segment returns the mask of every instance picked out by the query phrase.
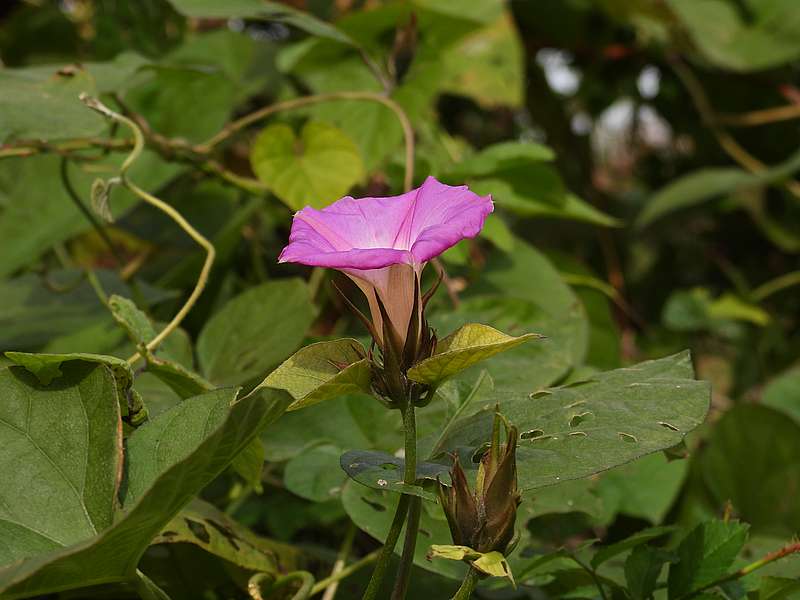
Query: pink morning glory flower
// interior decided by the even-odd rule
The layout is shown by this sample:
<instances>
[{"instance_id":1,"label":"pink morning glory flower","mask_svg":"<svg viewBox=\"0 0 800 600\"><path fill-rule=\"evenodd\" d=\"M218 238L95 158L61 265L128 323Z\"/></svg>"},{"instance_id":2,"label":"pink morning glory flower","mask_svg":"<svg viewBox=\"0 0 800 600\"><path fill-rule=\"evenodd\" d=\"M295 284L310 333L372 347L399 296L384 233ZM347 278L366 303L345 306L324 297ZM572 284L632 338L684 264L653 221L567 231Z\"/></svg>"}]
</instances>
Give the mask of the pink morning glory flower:
<instances>
[{"instance_id":1,"label":"pink morning glory flower","mask_svg":"<svg viewBox=\"0 0 800 600\"><path fill-rule=\"evenodd\" d=\"M288 244L280 254L279 261L337 269L351 277L367 297L375 330L381 335L382 321L376 299L376 293L385 306L390 320L398 334L404 337L410 320L414 299L415 282L426 263L463 239L477 236L493 206L491 196L478 196L465 186L448 186L429 176L419 188L398 196L355 199L347 196L320 210L306 207L295 214Z\"/></svg>"}]
</instances>

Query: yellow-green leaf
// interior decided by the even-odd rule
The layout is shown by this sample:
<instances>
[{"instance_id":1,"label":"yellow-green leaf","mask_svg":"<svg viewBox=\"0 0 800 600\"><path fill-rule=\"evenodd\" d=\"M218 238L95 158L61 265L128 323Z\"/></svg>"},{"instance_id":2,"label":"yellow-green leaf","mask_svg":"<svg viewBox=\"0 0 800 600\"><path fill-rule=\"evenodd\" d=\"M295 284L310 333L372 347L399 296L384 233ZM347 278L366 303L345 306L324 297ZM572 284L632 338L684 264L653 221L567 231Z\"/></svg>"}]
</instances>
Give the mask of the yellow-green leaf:
<instances>
[{"instance_id":1,"label":"yellow-green leaf","mask_svg":"<svg viewBox=\"0 0 800 600\"><path fill-rule=\"evenodd\" d=\"M473 566L480 571L488 575L498 577L507 577L516 588L516 586L511 569L505 557L499 551L495 551L483 554L477 559L472 562Z\"/></svg>"},{"instance_id":2,"label":"yellow-green leaf","mask_svg":"<svg viewBox=\"0 0 800 600\"><path fill-rule=\"evenodd\" d=\"M290 208L298 210L308 205L318 208L324 207L347 193L350 188L362 178L364 170L361 156L354 142L340 129L322 122L309 122L303 128L298 139L290 126L283 124L274 124L264 129L254 141L251 156L252 168L256 175Z\"/></svg>"},{"instance_id":3,"label":"yellow-green leaf","mask_svg":"<svg viewBox=\"0 0 800 600\"><path fill-rule=\"evenodd\" d=\"M353 339L346 338L333 341L319 342L302 348L266 377L259 387L268 387L286 390L296 399L287 410L295 410L345 394L370 390L370 370L365 351L359 342Z\"/></svg>"},{"instance_id":4,"label":"yellow-green leaf","mask_svg":"<svg viewBox=\"0 0 800 600\"><path fill-rule=\"evenodd\" d=\"M441 558L449 560L455 560L459 561L471 557L478 557L482 555L468 546L456 545L439 545L435 544L430 546L428 554L428 558Z\"/></svg>"},{"instance_id":5,"label":"yellow-green leaf","mask_svg":"<svg viewBox=\"0 0 800 600\"><path fill-rule=\"evenodd\" d=\"M485 359L520 345L531 339L538 339L544 337L538 334L527 334L517 337L509 336L487 325L471 323L463 326L455 332L439 342L435 355L418 363L408 371L408 378L421 383L435 384Z\"/></svg>"}]
</instances>

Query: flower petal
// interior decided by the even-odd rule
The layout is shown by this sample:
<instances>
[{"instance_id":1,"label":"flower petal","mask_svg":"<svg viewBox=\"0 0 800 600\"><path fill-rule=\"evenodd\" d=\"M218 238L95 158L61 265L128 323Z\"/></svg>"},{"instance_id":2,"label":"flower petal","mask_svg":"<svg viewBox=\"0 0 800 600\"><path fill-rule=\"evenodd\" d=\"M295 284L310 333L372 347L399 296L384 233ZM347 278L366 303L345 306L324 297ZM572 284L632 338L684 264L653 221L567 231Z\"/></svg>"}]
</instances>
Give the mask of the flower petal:
<instances>
[{"instance_id":1,"label":"flower petal","mask_svg":"<svg viewBox=\"0 0 800 600\"><path fill-rule=\"evenodd\" d=\"M480 230L486 217L494 209L490 196L481 197L469 191L466 186L454 187L443 184L429 176L420 188L398 196L357 199L346 197L319 211L308 206L297 213L293 221L289 244L280 255L279 261L349 270L372 270L400 263L419 265L436 256L466 237L474 237Z\"/></svg>"}]
</instances>

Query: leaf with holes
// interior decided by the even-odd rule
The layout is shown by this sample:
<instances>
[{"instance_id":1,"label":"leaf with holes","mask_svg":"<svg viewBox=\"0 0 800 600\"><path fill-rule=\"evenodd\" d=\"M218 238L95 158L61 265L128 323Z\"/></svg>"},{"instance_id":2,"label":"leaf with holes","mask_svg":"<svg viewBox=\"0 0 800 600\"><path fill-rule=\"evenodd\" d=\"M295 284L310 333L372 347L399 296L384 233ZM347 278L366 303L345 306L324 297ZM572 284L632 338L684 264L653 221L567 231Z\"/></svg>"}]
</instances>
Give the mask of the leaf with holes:
<instances>
[{"instance_id":1,"label":"leaf with holes","mask_svg":"<svg viewBox=\"0 0 800 600\"><path fill-rule=\"evenodd\" d=\"M382 452L359 450L343 453L340 460L341 467L349 477L365 486L375 489L418 496L433 502L437 502L437 495L435 491L426 489L419 485L410 485L403 482L405 464L404 460ZM417 480L426 480L433 482L438 478L449 485L449 466L430 462L421 462L416 465L416 474Z\"/></svg>"},{"instance_id":2,"label":"leaf with holes","mask_svg":"<svg viewBox=\"0 0 800 600\"><path fill-rule=\"evenodd\" d=\"M309 205L320 209L342 196L362 178L364 170L360 153L355 144L344 132L329 124L311 121L304 126L298 139L290 126L283 124L270 125L259 134L252 147L251 160L253 171L288 207L297 210Z\"/></svg>"},{"instance_id":3,"label":"leaf with holes","mask_svg":"<svg viewBox=\"0 0 800 600\"><path fill-rule=\"evenodd\" d=\"M433 356L414 365L408 372L408 377L417 382L435 385L453 375L481 361L518 346L532 339L539 339L544 336L530 333L515 337L507 335L487 325L472 323L463 326L455 332L437 343L436 352Z\"/></svg>"},{"instance_id":4,"label":"leaf with holes","mask_svg":"<svg viewBox=\"0 0 800 600\"><path fill-rule=\"evenodd\" d=\"M153 541L153 544L191 544L200 548L207 552L245 569L273 574L296 570L301 562L300 552L293 547L257 535L209 503L199 499L195 499L170 521Z\"/></svg>"},{"instance_id":5,"label":"leaf with holes","mask_svg":"<svg viewBox=\"0 0 800 600\"><path fill-rule=\"evenodd\" d=\"M497 398L503 413L521 432L517 454L518 477L521 490L530 490L566 480L585 477L631 461L641 456L669 448L681 442L686 434L702 423L709 406L710 390L707 383L693 380L692 364L688 351L668 357L595 375L585 381L528 394L506 393ZM467 458L490 437L494 409L488 408L453 425L440 447L465 455L464 464L473 464Z\"/></svg>"},{"instance_id":6,"label":"leaf with holes","mask_svg":"<svg viewBox=\"0 0 800 600\"><path fill-rule=\"evenodd\" d=\"M370 368L364 348L356 339L340 339L340 340L319 342L302 348L269 374L260 385L288 391L296 400L288 409L295 410L350 393L370 392Z\"/></svg>"}]
</instances>

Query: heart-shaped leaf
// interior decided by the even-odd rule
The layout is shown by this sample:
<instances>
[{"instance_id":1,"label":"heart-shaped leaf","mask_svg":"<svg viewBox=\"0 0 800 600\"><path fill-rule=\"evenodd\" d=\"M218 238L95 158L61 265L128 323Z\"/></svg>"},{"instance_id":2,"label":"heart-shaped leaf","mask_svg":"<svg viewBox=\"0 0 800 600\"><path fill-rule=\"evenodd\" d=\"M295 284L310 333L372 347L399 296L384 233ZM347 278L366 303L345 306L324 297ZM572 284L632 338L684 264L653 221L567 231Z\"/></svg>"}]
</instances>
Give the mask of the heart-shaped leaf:
<instances>
[{"instance_id":1,"label":"heart-shaped leaf","mask_svg":"<svg viewBox=\"0 0 800 600\"><path fill-rule=\"evenodd\" d=\"M309 122L303 127L299 139L289 125L275 124L263 130L255 140L251 153L251 162L254 173L289 207L297 211L307 205L319 208L324 207L343 195L362 178L364 170L361 157L355 144L347 135L337 128L322 122Z\"/></svg>"},{"instance_id":2,"label":"heart-shaped leaf","mask_svg":"<svg viewBox=\"0 0 800 600\"><path fill-rule=\"evenodd\" d=\"M463 326L437 344L436 352L433 356L414 365L408 372L408 378L421 383L436 384L457 373L466 369L475 364L492 356L520 345L529 340L544 337L537 334L525 334L518 337L509 336L487 325L472 323Z\"/></svg>"}]
</instances>

